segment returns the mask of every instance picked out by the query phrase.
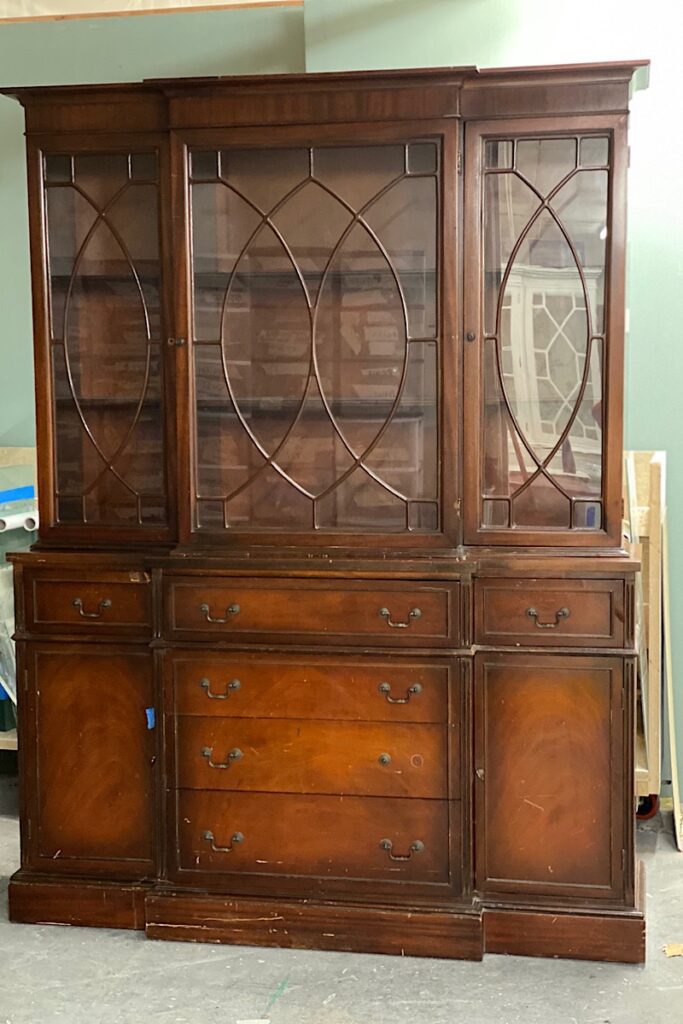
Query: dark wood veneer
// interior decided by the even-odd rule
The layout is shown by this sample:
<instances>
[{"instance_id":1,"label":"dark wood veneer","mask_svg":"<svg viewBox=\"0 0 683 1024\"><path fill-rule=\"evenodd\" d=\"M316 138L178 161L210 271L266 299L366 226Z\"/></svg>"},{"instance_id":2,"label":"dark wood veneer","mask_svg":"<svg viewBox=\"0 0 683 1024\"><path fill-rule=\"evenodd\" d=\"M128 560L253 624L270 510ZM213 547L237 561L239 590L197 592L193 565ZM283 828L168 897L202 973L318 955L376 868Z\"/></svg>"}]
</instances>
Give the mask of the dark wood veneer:
<instances>
[{"instance_id":1,"label":"dark wood veneer","mask_svg":"<svg viewBox=\"0 0 683 1024\"><path fill-rule=\"evenodd\" d=\"M644 957L643 879L636 874L633 839L634 574L640 566L621 539L626 130L630 84L647 62L488 70L465 68L151 81L135 84L9 89L26 112L41 531L33 551L14 556L20 740L22 867L8 884L12 921L146 929L147 937L479 959L485 951L640 962Z\"/></svg>"}]
</instances>

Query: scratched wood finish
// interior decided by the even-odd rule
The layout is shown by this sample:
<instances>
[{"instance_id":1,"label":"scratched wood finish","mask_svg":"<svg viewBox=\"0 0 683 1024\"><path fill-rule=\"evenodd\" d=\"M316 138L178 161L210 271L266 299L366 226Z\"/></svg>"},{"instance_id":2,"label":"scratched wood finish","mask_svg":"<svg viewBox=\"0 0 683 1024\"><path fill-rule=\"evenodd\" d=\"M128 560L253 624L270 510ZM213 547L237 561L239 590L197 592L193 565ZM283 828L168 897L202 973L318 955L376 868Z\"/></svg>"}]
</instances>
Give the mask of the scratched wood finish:
<instances>
[{"instance_id":1,"label":"scratched wood finish","mask_svg":"<svg viewBox=\"0 0 683 1024\"><path fill-rule=\"evenodd\" d=\"M622 858L626 843L622 811L625 793L622 712L623 672L620 659L572 658L551 655L483 654L476 658L476 753L477 887L484 892L529 892L550 896L577 895L624 900Z\"/></svg>"},{"instance_id":2,"label":"scratched wood finish","mask_svg":"<svg viewBox=\"0 0 683 1024\"><path fill-rule=\"evenodd\" d=\"M10 921L34 924L52 924L142 930L145 926L145 896L150 886L101 881L97 882L80 879L34 877L28 871L15 873L8 887L8 911Z\"/></svg>"},{"instance_id":3,"label":"scratched wood finish","mask_svg":"<svg viewBox=\"0 0 683 1024\"><path fill-rule=\"evenodd\" d=\"M478 960L482 959L482 928L479 914L458 909L454 911L409 909L387 905L372 907L306 900L242 898L229 899L175 891L169 894L154 892L146 900L147 936L151 938L299 949L313 949Z\"/></svg>"},{"instance_id":4,"label":"scratched wood finish","mask_svg":"<svg viewBox=\"0 0 683 1024\"><path fill-rule=\"evenodd\" d=\"M485 951L640 961L644 955L642 902L634 890L632 745L635 559L620 548L621 440L624 313L626 122L630 85L644 62L480 71L466 68L147 82L125 85L13 90L26 112L41 534L35 551L13 557L16 575L23 867L8 886L12 920L145 928L150 937L477 958ZM192 414L196 395L187 149L289 150L302 147L403 145L408 139L433 139L439 146L438 280L436 428L440 434L438 530L396 533L303 531L201 536L193 506L199 438ZM609 138L610 172L606 278L602 478L603 530L480 528L482 449L482 161L485 139L571 137L583 132ZM158 153L161 268L158 414L163 427L167 520L149 528L56 522L58 472L49 267L44 155L139 152ZM198 762L195 741L229 744L237 731L244 754L237 773ZM83 314L78 327L85 351L97 352L94 321ZM382 446L404 415L408 382ZM112 379L107 405L127 390L124 380ZM248 786L299 788L303 792L265 792ZM375 753L392 755L391 766L374 762Z\"/></svg>"},{"instance_id":5,"label":"scratched wood finish","mask_svg":"<svg viewBox=\"0 0 683 1024\"><path fill-rule=\"evenodd\" d=\"M38 732L22 739L24 762L30 761L34 787L28 811L32 825L26 865L47 872L139 878L154 871L153 780L152 774L155 755L155 734L147 728L146 708L153 706L151 664L146 650L123 652L108 646L87 649L56 644L34 644L30 662L31 700Z\"/></svg>"},{"instance_id":6,"label":"scratched wood finish","mask_svg":"<svg viewBox=\"0 0 683 1024\"><path fill-rule=\"evenodd\" d=\"M177 714L238 718L242 717L347 721L371 721L431 723L447 722L449 677L452 672L452 663L435 664L426 660L375 659L333 655L323 656L250 654L243 651L225 652L220 655L205 655L183 650L170 652L166 672L174 692L168 697Z\"/></svg>"},{"instance_id":7,"label":"scratched wood finish","mask_svg":"<svg viewBox=\"0 0 683 1024\"><path fill-rule=\"evenodd\" d=\"M179 834L178 866L185 875L194 871L234 874L320 875L341 878L372 878L440 883L449 879L448 804L446 800L394 799L307 795L303 796L256 793L226 793L181 790L178 796ZM210 840L202 838L208 830L213 834L215 847L230 848L228 852L214 852ZM411 853L411 845L419 841L425 849ZM391 851L380 848L386 838L394 845ZM236 832L244 836L242 843L231 841Z\"/></svg>"},{"instance_id":8,"label":"scratched wood finish","mask_svg":"<svg viewBox=\"0 0 683 1024\"><path fill-rule=\"evenodd\" d=\"M176 741L179 754L178 779L182 788L293 793L321 793L398 797L443 798L448 796L447 728L436 725L323 722L308 722L304 720L217 719L181 716L177 723ZM451 744L451 756L458 762L457 740Z\"/></svg>"},{"instance_id":9,"label":"scratched wood finish","mask_svg":"<svg viewBox=\"0 0 683 1024\"><path fill-rule=\"evenodd\" d=\"M459 628L458 585L405 586L399 583L369 584L350 581L342 585L310 580L304 589L296 580L267 581L239 579L227 582L205 581L169 581L165 588L165 622L169 635L209 635L261 640L269 635L286 637L315 636L321 642L336 642L349 637L371 638L381 645L415 645L419 642L433 646L457 645Z\"/></svg>"},{"instance_id":10,"label":"scratched wood finish","mask_svg":"<svg viewBox=\"0 0 683 1024\"><path fill-rule=\"evenodd\" d=\"M475 636L478 643L494 646L533 645L538 646L566 646L622 647L624 643L624 580L591 580L577 581L557 580L485 579L477 581L475 588Z\"/></svg>"},{"instance_id":11,"label":"scratched wood finish","mask_svg":"<svg viewBox=\"0 0 683 1024\"><path fill-rule=\"evenodd\" d=\"M152 599L149 573L131 571L127 573L102 573L97 577L89 578L83 574L46 573L30 574L26 589L26 621L33 632L46 634L79 632L98 633L105 635L122 634L144 635L151 631Z\"/></svg>"}]
</instances>

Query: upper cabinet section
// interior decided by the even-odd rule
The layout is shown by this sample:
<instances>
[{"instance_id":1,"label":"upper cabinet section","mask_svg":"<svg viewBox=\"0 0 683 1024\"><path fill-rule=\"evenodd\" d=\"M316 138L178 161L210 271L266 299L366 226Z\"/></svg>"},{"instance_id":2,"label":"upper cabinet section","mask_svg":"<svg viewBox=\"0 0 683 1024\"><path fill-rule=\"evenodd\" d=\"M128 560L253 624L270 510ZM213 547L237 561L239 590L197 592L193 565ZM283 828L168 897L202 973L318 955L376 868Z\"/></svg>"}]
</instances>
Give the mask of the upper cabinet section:
<instances>
[{"instance_id":1,"label":"upper cabinet section","mask_svg":"<svg viewBox=\"0 0 683 1024\"><path fill-rule=\"evenodd\" d=\"M470 455L467 485L468 539L478 542L593 545L619 539L620 510L615 507L613 485L621 456L621 397L623 314L623 120L602 119L474 124L467 126L468 216L466 254L469 287L466 298L465 321L472 340L466 351L466 372L473 385L466 420Z\"/></svg>"},{"instance_id":2,"label":"upper cabinet section","mask_svg":"<svg viewBox=\"0 0 683 1024\"><path fill-rule=\"evenodd\" d=\"M41 543L114 547L133 544L247 548L267 544L307 551L329 547L379 553L452 552L461 545L616 547L620 546L626 130L630 90L644 63L481 71L469 68L164 81L125 85L16 90L26 110L36 363Z\"/></svg>"},{"instance_id":3,"label":"upper cabinet section","mask_svg":"<svg viewBox=\"0 0 683 1024\"><path fill-rule=\"evenodd\" d=\"M287 144L262 148L191 147L189 154L192 298L191 307L194 396L193 529L202 532L244 531L310 533L436 534L441 528L439 397L440 333L440 235L441 140L409 137L385 143L307 146Z\"/></svg>"}]
</instances>

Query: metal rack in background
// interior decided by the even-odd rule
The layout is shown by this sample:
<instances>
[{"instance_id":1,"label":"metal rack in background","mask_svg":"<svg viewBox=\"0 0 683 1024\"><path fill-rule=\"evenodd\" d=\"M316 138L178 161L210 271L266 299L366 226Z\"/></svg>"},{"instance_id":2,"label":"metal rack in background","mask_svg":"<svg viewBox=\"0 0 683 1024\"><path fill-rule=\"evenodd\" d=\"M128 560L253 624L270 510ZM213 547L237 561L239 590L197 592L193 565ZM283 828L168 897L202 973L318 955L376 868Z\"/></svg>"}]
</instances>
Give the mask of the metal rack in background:
<instances>
[{"instance_id":1,"label":"metal rack in background","mask_svg":"<svg viewBox=\"0 0 683 1024\"><path fill-rule=\"evenodd\" d=\"M8 552L27 549L34 541L38 524L36 493L35 448L6 447L0 449L0 750L15 750L17 746L16 715L16 675L14 645L11 639L14 629L14 616L12 570L5 557Z\"/></svg>"}]
</instances>

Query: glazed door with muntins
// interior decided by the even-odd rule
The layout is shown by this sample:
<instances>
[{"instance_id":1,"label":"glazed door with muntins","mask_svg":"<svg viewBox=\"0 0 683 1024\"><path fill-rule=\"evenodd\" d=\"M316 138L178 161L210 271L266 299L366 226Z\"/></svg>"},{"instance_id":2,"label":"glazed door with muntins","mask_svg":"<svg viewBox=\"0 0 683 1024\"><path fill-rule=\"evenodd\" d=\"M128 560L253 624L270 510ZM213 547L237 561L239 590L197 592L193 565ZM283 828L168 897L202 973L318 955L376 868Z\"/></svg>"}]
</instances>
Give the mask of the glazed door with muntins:
<instances>
[{"instance_id":1,"label":"glazed door with muntins","mask_svg":"<svg viewBox=\"0 0 683 1024\"><path fill-rule=\"evenodd\" d=\"M607 118L492 123L468 125L465 169L467 182L465 323L466 435L466 537L472 543L573 544L588 546L619 541L620 498L621 403L609 382L620 378L622 315L619 309L623 284L623 238L619 229L623 161L621 141L622 122Z\"/></svg>"},{"instance_id":2,"label":"glazed door with muntins","mask_svg":"<svg viewBox=\"0 0 683 1024\"><path fill-rule=\"evenodd\" d=\"M364 141L362 127L350 138L326 142L324 132L272 132L267 149L262 134L194 135L185 150L190 228L190 357L192 449L190 530L198 535L255 537L289 534L295 543L305 536L336 543L344 538L391 537L391 543L434 544L451 525L453 511L444 513L441 389L444 326L441 246L445 152L450 151L442 136L385 129ZM455 463L449 454L447 490L453 486Z\"/></svg>"}]
</instances>

